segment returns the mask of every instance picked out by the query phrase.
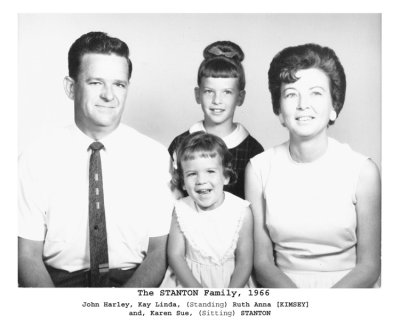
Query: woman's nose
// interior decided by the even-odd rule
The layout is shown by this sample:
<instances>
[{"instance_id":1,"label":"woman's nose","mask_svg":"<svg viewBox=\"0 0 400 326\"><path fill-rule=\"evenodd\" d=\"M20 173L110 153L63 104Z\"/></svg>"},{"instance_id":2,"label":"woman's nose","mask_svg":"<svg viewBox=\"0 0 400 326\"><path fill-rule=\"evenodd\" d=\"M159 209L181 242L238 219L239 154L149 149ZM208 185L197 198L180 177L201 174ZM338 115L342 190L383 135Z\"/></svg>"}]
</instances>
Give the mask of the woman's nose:
<instances>
[{"instance_id":1,"label":"woman's nose","mask_svg":"<svg viewBox=\"0 0 400 326\"><path fill-rule=\"evenodd\" d=\"M298 102L297 109L304 110L308 108L309 108L309 100L308 96L304 95L299 95L298 100Z\"/></svg>"}]
</instances>

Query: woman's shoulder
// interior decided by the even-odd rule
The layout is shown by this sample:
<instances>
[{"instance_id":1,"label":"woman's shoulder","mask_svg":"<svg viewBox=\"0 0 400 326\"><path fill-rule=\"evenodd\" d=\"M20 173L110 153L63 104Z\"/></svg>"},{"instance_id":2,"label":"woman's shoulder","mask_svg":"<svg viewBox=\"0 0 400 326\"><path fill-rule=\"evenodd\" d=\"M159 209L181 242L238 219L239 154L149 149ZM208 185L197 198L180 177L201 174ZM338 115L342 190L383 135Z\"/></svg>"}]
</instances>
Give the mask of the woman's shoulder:
<instances>
[{"instance_id":1,"label":"woman's shoulder","mask_svg":"<svg viewBox=\"0 0 400 326\"><path fill-rule=\"evenodd\" d=\"M369 157L353 149L349 144L345 143L343 143L333 138L328 138L329 144L329 148L331 152L331 155L333 155L339 160L342 162L345 162L345 164L349 164L349 162L353 162L357 165L364 162L369 159Z\"/></svg>"},{"instance_id":2,"label":"woman's shoulder","mask_svg":"<svg viewBox=\"0 0 400 326\"><path fill-rule=\"evenodd\" d=\"M273 147L269 148L253 157L250 161L251 161L253 165L257 165L261 164L264 165L264 164L269 162L273 159L280 156L285 155L285 154L287 150L287 142L280 144Z\"/></svg>"}]
</instances>

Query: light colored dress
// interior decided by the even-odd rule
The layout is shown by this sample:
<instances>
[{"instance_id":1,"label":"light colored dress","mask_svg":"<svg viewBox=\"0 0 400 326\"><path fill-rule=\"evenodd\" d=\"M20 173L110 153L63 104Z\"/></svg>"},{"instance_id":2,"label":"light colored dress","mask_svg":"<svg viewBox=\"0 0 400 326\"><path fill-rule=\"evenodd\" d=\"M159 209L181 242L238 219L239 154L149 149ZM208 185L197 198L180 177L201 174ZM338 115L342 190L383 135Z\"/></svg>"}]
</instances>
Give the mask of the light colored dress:
<instances>
[{"instance_id":1,"label":"light colored dress","mask_svg":"<svg viewBox=\"0 0 400 326\"><path fill-rule=\"evenodd\" d=\"M368 158L353 151L348 145L340 143L329 137L327 151L321 158L309 163L296 163L290 156L288 142L270 149L256 156L250 161L260 180L266 205L266 223L271 239L274 244L275 260L276 264L298 287L327 288L333 285L354 268L356 263L357 225L356 206L356 188L360 171Z\"/></svg>"},{"instance_id":2,"label":"light colored dress","mask_svg":"<svg viewBox=\"0 0 400 326\"><path fill-rule=\"evenodd\" d=\"M235 267L235 257L234 255L238 240L246 209L250 203L228 192L224 192L225 196L224 202L220 206L213 210L209 211L197 211L193 201L190 197L185 197L175 203L175 212L177 217L177 221L185 239L186 253L186 261L192 273L199 283L204 287L212 288L217 287L228 287ZM160 287L182 287L171 268L169 267L162 283Z\"/></svg>"}]
</instances>

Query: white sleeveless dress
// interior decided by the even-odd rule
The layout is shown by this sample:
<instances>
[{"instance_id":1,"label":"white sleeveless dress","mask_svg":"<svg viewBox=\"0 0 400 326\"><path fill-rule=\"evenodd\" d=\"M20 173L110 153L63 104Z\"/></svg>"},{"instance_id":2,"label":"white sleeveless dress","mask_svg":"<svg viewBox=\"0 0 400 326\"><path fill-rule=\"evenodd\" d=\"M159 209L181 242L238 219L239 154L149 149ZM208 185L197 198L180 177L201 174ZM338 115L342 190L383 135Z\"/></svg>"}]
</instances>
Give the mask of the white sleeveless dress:
<instances>
[{"instance_id":1,"label":"white sleeveless dress","mask_svg":"<svg viewBox=\"0 0 400 326\"><path fill-rule=\"evenodd\" d=\"M298 163L292 160L289 151L288 142L270 149L256 156L250 161L259 178L262 185L264 198L266 202L266 225L274 244L275 260L276 264L298 287L311 288L327 288L333 285L355 267L357 238L356 234L357 220L355 205L356 201L355 192L360 171L367 157L353 151L348 145L340 143L329 137L327 152L322 157L310 163Z\"/></svg>"},{"instance_id":2,"label":"white sleeveless dress","mask_svg":"<svg viewBox=\"0 0 400 326\"><path fill-rule=\"evenodd\" d=\"M185 238L186 252L186 261L196 280L204 287L213 288L218 287L223 288L228 286L235 267L235 251L246 208L250 203L225 191L225 198L223 203L215 209L210 211L197 211L193 201L190 197L186 197L176 202L175 207L175 211L180 229ZM172 269L169 267L162 283L160 287L182 287Z\"/></svg>"}]
</instances>

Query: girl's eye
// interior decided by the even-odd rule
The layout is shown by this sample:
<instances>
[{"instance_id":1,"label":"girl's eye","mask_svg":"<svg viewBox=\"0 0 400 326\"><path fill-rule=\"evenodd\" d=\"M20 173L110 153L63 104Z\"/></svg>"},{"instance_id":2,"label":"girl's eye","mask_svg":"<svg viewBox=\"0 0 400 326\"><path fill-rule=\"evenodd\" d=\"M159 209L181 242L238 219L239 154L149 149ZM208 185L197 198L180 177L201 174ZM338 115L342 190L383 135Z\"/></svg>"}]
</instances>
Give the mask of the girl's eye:
<instances>
[{"instance_id":1,"label":"girl's eye","mask_svg":"<svg viewBox=\"0 0 400 326\"><path fill-rule=\"evenodd\" d=\"M208 170L208 173L211 174L215 173L215 170Z\"/></svg>"}]
</instances>

